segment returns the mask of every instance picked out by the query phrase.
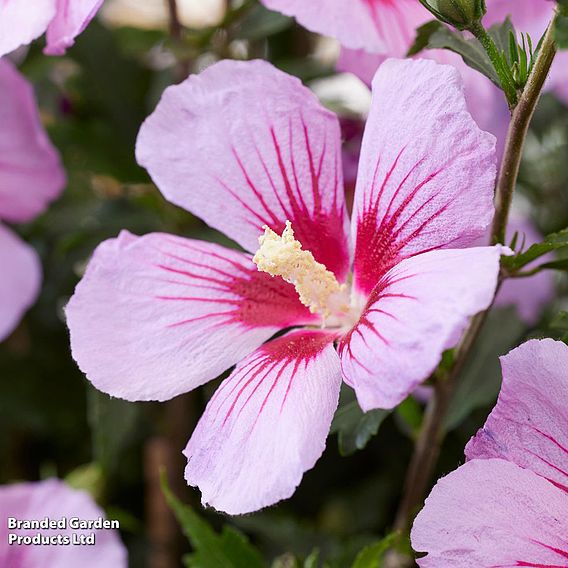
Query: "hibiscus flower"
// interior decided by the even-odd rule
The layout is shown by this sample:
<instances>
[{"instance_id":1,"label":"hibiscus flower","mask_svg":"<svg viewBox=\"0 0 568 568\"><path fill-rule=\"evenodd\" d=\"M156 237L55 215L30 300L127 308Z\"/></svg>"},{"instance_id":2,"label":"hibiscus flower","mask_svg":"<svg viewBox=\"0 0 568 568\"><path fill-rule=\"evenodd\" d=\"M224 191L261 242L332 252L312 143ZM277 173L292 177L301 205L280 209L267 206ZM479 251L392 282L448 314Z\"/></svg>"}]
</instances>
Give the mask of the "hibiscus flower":
<instances>
[{"instance_id":1,"label":"hibiscus flower","mask_svg":"<svg viewBox=\"0 0 568 568\"><path fill-rule=\"evenodd\" d=\"M561 342L546 339L529 341L502 358L503 384L499 399L485 425L466 447L467 463L438 482L414 524L411 537L414 549L428 554L417 561L422 568L463 568L530 567L566 568L568 562L568 346Z\"/></svg>"},{"instance_id":2,"label":"hibiscus flower","mask_svg":"<svg viewBox=\"0 0 568 568\"><path fill-rule=\"evenodd\" d=\"M58 479L49 479L41 482L12 484L0 487L0 565L4 567L23 568L44 568L48 566L63 568L97 568L101 566L108 566L114 568L127 568L127 551L121 541L117 529L94 529L76 530L70 526L71 519L75 518L84 521L98 521L106 519L104 513L86 492L72 489ZM43 521L47 519L56 522L66 521L66 527L50 528L21 528L27 526L11 527L8 521L11 517L15 521ZM52 539L57 539L59 535L70 540L69 544L45 543L34 545L22 539L38 538L38 535ZM95 545L73 544L72 537L88 536L95 533ZM19 542L16 537L23 537Z\"/></svg>"},{"instance_id":3,"label":"hibiscus flower","mask_svg":"<svg viewBox=\"0 0 568 568\"><path fill-rule=\"evenodd\" d=\"M466 110L459 77L453 68L428 61L390 61L382 66L374 82L374 97L363 142L350 234L344 200L339 122L299 81L260 61L219 63L165 92L155 112L143 123L137 144L137 156L168 200L190 211L249 251L252 255L213 244L164 234L137 237L126 232L98 247L67 308L73 355L91 382L100 390L128 400L166 400L204 384L236 364L209 403L185 451L188 458L186 479L201 489L204 502L232 514L251 512L290 496L323 451L343 379L354 388L362 409L391 408L400 402L437 367L443 351L456 344L470 317L491 304L497 283L501 247L463 248L480 236L491 219L495 172L494 137L479 130Z\"/></svg>"},{"instance_id":4,"label":"hibiscus flower","mask_svg":"<svg viewBox=\"0 0 568 568\"><path fill-rule=\"evenodd\" d=\"M81 33L95 15L102 4L104 0L33 0L33 10L29 0L0 0L0 57L13 51L19 47L30 43L46 32L46 46L43 52L49 55L63 55L67 48L73 45L76 36Z\"/></svg>"},{"instance_id":5,"label":"hibiscus flower","mask_svg":"<svg viewBox=\"0 0 568 568\"><path fill-rule=\"evenodd\" d=\"M51 201L59 195L65 183L65 177L57 154L41 125L32 88L8 61L0 59L0 220L12 223L18 223L30 221L43 211ZM40 287L41 277L40 261L35 251L5 226L0 223L0 265L2 269L0 275L0 341L8 336L19 322L23 314L35 300Z\"/></svg>"}]
</instances>

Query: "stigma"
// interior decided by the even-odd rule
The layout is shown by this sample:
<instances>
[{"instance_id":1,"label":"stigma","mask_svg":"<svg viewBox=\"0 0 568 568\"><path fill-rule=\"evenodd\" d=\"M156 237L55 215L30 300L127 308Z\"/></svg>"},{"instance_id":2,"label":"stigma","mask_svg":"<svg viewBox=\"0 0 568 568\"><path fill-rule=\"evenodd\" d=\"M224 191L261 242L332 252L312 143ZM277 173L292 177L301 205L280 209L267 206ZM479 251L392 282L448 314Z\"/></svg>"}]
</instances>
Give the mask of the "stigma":
<instances>
[{"instance_id":1,"label":"stigma","mask_svg":"<svg viewBox=\"0 0 568 568\"><path fill-rule=\"evenodd\" d=\"M264 225L264 234L259 237L259 248L253 258L253 262L257 265L258 270L274 276L278 276L295 287L301 302L313 313L319 313L325 319L331 316L340 316L349 311L346 289L346 285L338 282L334 274L322 264L316 261L312 253L308 250L303 250L302 245L296 238L290 221L286 221L286 226L281 236L268 227Z\"/></svg>"}]
</instances>

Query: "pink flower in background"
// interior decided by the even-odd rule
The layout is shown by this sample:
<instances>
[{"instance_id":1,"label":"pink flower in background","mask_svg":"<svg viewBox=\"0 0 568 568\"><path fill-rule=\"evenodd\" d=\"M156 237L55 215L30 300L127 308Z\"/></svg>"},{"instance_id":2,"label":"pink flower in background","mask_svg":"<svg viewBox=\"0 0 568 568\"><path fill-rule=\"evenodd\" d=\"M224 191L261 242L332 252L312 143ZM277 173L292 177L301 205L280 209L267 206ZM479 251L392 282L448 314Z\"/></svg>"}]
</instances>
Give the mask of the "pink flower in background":
<instances>
[{"instance_id":1,"label":"pink flower in background","mask_svg":"<svg viewBox=\"0 0 568 568\"><path fill-rule=\"evenodd\" d=\"M87 493L72 489L60 480L51 479L42 482L13 484L0 487L0 566L10 568L99 568L103 566L111 568L127 568L127 551L121 541L117 530L109 529L100 530L94 529L74 530L70 527L53 529L34 529L8 528L8 518L42 521L46 518L56 521L66 519L68 523L73 518L95 521L106 516ZM46 537L56 538L58 534L70 538L74 535L89 535L95 532L95 545L59 544L41 544L37 545L9 543L9 534L25 537L35 537L40 534Z\"/></svg>"},{"instance_id":2,"label":"pink flower in background","mask_svg":"<svg viewBox=\"0 0 568 568\"><path fill-rule=\"evenodd\" d=\"M103 0L33 0L33 7L30 0L0 0L0 57L13 51L23 45L27 45L46 32L46 46L44 52L49 55L63 55L67 48L73 45L76 36L82 32L94 16L102 4Z\"/></svg>"},{"instance_id":3,"label":"pink flower in background","mask_svg":"<svg viewBox=\"0 0 568 568\"><path fill-rule=\"evenodd\" d=\"M414 550L429 553L416 561L423 568L462 568L533 567L568 568L568 345L547 339L529 341L502 358L503 384L498 402L484 426L466 448L467 463L438 482L414 524L411 537Z\"/></svg>"},{"instance_id":4,"label":"pink flower in background","mask_svg":"<svg viewBox=\"0 0 568 568\"><path fill-rule=\"evenodd\" d=\"M311 31L336 38L345 46L352 49L363 49L369 52L386 54L396 57L403 57L414 40L416 28L433 18L431 14L416 0L261 0L266 7L296 18L300 24Z\"/></svg>"},{"instance_id":5,"label":"pink flower in background","mask_svg":"<svg viewBox=\"0 0 568 568\"><path fill-rule=\"evenodd\" d=\"M322 453L338 399L342 376L355 390L362 409L396 406L437 367L443 351L456 344L470 317L490 304L496 288L500 247L462 249L481 236L491 218L495 170L493 137L479 130L466 110L458 74L452 68L429 61L390 61L382 66L373 83L374 96L363 143L350 233L345 209L338 120L299 81L262 62L221 62L167 90L154 113L144 122L137 144L137 156L168 200L190 211L256 256L204 242L164 234L134 235L127 233L99 245L67 308L73 355L91 382L100 390L128 400L166 400L212 380L233 365L238 365L213 396L187 447L187 481L201 489L204 503L232 514L248 513L289 497ZM288 333L264 343L283 329Z\"/></svg>"},{"instance_id":6,"label":"pink flower in background","mask_svg":"<svg viewBox=\"0 0 568 568\"><path fill-rule=\"evenodd\" d=\"M50 201L59 195L65 183L65 178L57 152L53 147L41 125L32 88L8 61L0 60L0 220L12 223L28 222L44 211ZM6 227L0 224L0 265L2 269L0 276L0 341L13 330L28 307L34 302L38 292L41 279L40 263L35 252Z\"/></svg>"}]
</instances>

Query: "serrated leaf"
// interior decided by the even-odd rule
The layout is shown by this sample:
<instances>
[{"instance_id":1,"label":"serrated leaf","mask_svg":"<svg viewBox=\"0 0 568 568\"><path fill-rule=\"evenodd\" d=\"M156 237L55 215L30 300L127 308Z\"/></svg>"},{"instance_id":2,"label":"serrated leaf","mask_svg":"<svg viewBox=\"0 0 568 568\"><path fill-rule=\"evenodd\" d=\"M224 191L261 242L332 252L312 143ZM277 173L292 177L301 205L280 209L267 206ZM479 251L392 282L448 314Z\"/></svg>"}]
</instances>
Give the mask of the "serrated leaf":
<instances>
[{"instance_id":1,"label":"serrated leaf","mask_svg":"<svg viewBox=\"0 0 568 568\"><path fill-rule=\"evenodd\" d=\"M193 553L184 557L184 564L189 568L263 568L265 565L259 552L248 540L246 536L233 527L225 526L219 536L192 508L180 502L171 491L168 485L165 473L162 472L161 479L162 490L169 505L181 526L182 530L194 549Z\"/></svg>"},{"instance_id":2,"label":"serrated leaf","mask_svg":"<svg viewBox=\"0 0 568 568\"><path fill-rule=\"evenodd\" d=\"M554 251L558 251L566 247L568 250L568 229L567 229L548 235L542 242L534 244L526 251L518 255L507 257L503 257L502 263L505 268L514 273L528 264L548 253Z\"/></svg>"},{"instance_id":3,"label":"serrated leaf","mask_svg":"<svg viewBox=\"0 0 568 568\"><path fill-rule=\"evenodd\" d=\"M364 448L372 437L376 435L381 424L391 411L387 410L373 410L364 414L356 400L339 407L334 417L331 428L331 433L337 433L340 454L344 456L353 454L355 452Z\"/></svg>"},{"instance_id":4,"label":"serrated leaf","mask_svg":"<svg viewBox=\"0 0 568 568\"><path fill-rule=\"evenodd\" d=\"M386 552L391 548L395 541L397 536L395 532L381 540L364 548L357 556L351 568L380 568L381 566L385 551Z\"/></svg>"}]
</instances>

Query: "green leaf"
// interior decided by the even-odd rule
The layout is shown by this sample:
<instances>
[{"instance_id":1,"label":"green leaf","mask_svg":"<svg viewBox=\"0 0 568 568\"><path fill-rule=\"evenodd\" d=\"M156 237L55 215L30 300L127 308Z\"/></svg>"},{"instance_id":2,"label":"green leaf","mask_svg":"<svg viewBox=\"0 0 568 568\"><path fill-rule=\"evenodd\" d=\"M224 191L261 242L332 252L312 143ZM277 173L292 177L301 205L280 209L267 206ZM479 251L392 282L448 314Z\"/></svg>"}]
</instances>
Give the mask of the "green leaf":
<instances>
[{"instance_id":1,"label":"green leaf","mask_svg":"<svg viewBox=\"0 0 568 568\"><path fill-rule=\"evenodd\" d=\"M417 31L417 37L414 44L410 49L408 54L413 56L424 49L447 49L460 55L466 64L484 75L500 88L500 81L491 61L481 43L476 38L466 38L462 33L452 30L447 26L437 21L433 21L423 25Z\"/></svg>"},{"instance_id":2,"label":"green leaf","mask_svg":"<svg viewBox=\"0 0 568 568\"><path fill-rule=\"evenodd\" d=\"M460 425L470 414L474 409L491 405L497 398L501 383L501 371L498 357L505 354L516 344L524 329L524 325L513 308L505 310L499 310L491 312L462 374L445 421L446 429L451 430Z\"/></svg>"},{"instance_id":3,"label":"green leaf","mask_svg":"<svg viewBox=\"0 0 568 568\"><path fill-rule=\"evenodd\" d=\"M390 549L394 543L397 537L397 533L392 533L383 539L375 543L368 546L361 551L356 558L351 568L381 568L384 553Z\"/></svg>"},{"instance_id":4,"label":"green leaf","mask_svg":"<svg viewBox=\"0 0 568 568\"><path fill-rule=\"evenodd\" d=\"M220 535L213 530L207 522L194 512L192 508L180 502L171 491L168 485L165 473L162 471L161 480L162 490L169 505L194 549L194 553L183 558L185 565L191 568L263 568L265 565L259 552L248 540L246 536L233 527L225 526Z\"/></svg>"},{"instance_id":5,"label":"green leaf","mask_svg":"<svg viewBox=\"0 0 568 568\"><path fill-rule=\"evenodd\" d=\"M540 243L534 244L526 251L516 255L502 258L502 264L505 269L509 270L513 274L517 271L538 258L550 252L560 250L566 247L568 250L568 228L561 231L549 235Z\"/></svg>"},{"instance_id":6,"label":"green leaf","mask_svg":"<svg viewBox=\"0 0 568 568\"><path fill-rule=\"evenodd\" d=\"M501 89L501 82L498 74L484 47L477 39L467 36L463 33L452 29L438 21L431 21L418 28L415 41L407 55L414 55L425 49L447 49L460 55L466 64L486 76L497 86ZM500 66L505 74L513 75L511 68L515 67L520 80L526 80L526 74L523 70L528 64L522 61L527 57L523 47L518 46L516 32L509 18L501 24L497 24L486 30L501 55Z\"/></svg>"},{"instance_id":7,"label":"green leaf","mask_svg":"<svg viewBox=\"0 0 568 568\"><path fill-rule=\"evenodd\" d=\"M380 426L386 417L390 414L390 410L374 410L364 413L359 406L356 400L340 406L335 415L331 428L331 433L337 433L340 454L344 456L349 455L364 448L372 437L376 435Z\"/></svg>"},{"instance_id":8,"label":"green leaf","mask_svg":"<svg viewBox=\"0 0 568 568\"><path fill-rule=\"evenodd\" d=\"M445 27L442 23L437 20L432 20L417 28L416 33L416 37L413 44L407 53L407 56L410 57L417 54L423 50L428 49L431 37L441 29Z\"/></svg>"},{"instance_id":9,"label":"green leaf","mask_svg":"<svg viewBox=\"0 0 568 568\"><path fill-rule=\"evenodd\" d=\"M550 269L564 271L568 271L568 258L561 259L545 263L539 266L542 269Z\"/></svg>"}]
</instances>

